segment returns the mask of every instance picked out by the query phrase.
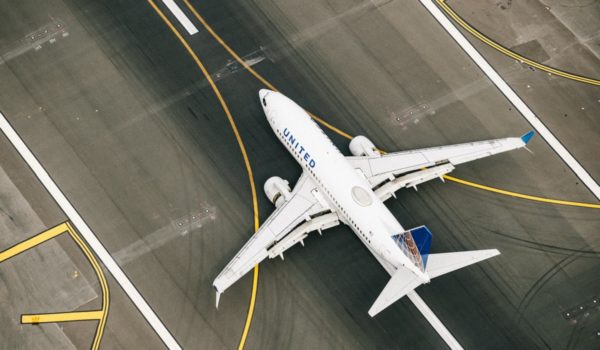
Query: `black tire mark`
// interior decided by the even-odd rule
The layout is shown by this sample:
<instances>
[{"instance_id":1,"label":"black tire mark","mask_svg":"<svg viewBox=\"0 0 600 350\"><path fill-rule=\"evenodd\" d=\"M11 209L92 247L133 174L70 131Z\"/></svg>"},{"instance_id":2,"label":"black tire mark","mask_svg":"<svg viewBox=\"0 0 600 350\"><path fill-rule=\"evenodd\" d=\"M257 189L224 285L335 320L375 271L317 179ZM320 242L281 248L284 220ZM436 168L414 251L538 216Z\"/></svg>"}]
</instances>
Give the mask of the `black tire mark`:
<instances>
[{"instance_id":1,"label":"black tire mark","mask_svg":"<svg viewBox=\"0 0 600 350\"><path fill-rule=\"evenodd\" d=\"M528 308L542 288L557 274L580 257L581 254L575 253L574 254L567 256L554 265L539 278L537 279L531 287L526 293L524 297L519 304L517 311L519 315L517 320L517 324L521 323L524 317L524 313Z\"/></svg>"},{"instance_id":2,"label":"black tire mark","mask_svg":"<svg viewBox=\"0 0 600 350\"><path fill-rule=\"evenodd\" d=\"M600 251L579 249L572 248L560 246L537 242L521 238L508 234L500 232L496 230L489 229L488 227L474 223L470 224L490 233L527 244L531 246L527 248L540 250L540 251L571 255L576 253L577 254L600 258Z\"/></svg>"}]
</instances>

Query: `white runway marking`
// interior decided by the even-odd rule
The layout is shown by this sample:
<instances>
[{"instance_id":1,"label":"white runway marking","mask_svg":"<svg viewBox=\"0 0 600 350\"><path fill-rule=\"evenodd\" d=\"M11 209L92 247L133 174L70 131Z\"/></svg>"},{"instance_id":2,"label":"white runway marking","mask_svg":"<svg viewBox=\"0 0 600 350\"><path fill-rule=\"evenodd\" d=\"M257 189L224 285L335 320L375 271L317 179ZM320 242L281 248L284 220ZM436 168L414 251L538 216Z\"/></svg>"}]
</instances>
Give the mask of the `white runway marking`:
<instances>
[{"instance_id":1,"label":"white runway marking","mask_svg":"<svg viewBox=\"0 0 600 350\"><path fill-rule=\"evenodd\" d=\"M26 162L39 180L54 199L85 240L135 305L162 340L169 349L181 349L178 343L125 274L80 215L52 179L37 159L32 153L2 113L0 113L0 128L21 156Z\"/></svg>"},{"instance_id":2,"label":"white runway marking","mask_svg":"<svg viewBox=\"0 0 600 350\"><path fill-rule=\"evenodd\" d=\"M198 30L185 14L183 12L179 6L172 0L161 0L168 8L190 35L197 34Z\"/></svg>"},{"instance_id":3,"label":"white runway marking","mask_svg":"<svg viewBox=\"0 0 600 350\"><path fill-rule=\"evenodd\" d=\"M420 297L414 290L406 294L408 297L430 324L442 338L446 343L452 350L462 350L463 348L449 331L428 306Z\"/></svg>"},{"instance_id":4,"label":"white runway marking","mask_svg":"<svg viewBox=\"0 0 600 350\"><path fill-rule=\"evenodd\" d=\"M470 43L454 24L450 21L434 3L432 0L419 0L422 4L439 23L452 37L506 97L522 115L535 129L572 170L593 194L600 200L600 186L568 151L561 143L523 101L508 85L483 57Z\"/></svg>"}]
</instances>

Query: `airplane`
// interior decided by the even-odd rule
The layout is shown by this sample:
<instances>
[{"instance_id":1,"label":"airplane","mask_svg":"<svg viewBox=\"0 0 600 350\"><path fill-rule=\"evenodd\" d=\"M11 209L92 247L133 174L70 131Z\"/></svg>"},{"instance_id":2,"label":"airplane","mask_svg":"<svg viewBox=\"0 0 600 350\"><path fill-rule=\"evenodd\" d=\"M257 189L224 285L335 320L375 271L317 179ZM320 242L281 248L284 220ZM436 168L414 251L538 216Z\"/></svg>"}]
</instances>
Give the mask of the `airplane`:
<instances>
[{"instance_id":1,"label":"airplane","mask_svg":"<svg viewBox=\"0 0 600 350\"><path fill-rule=\"evenodd\" d=\"M304 240L310 232L316 231L320 234L325 230L343 223L349 226L376 259L392 277L367 312L371 318L422 284L429 283L431 279L500 254L496 249L430 254L432 234L425 225L405 230L383 202L394 196L396 191L403 188L414 188L427 181L443 177L454 169L456 165L504 152L525 147L534 134L532 130L523 136L381 154L366 136L356 136L350 141L349 149L352 156L344 156L303 108L281 93L261 88L259 98L264 112L273 132L302 168L303 172L292 190L288 181L276 176L269 178L264 185L265 193L276 209L214 280L217 309L221 294L264 259L282 257L285 251L298 243L304 246Z\"/></svg>"}]
</instances>

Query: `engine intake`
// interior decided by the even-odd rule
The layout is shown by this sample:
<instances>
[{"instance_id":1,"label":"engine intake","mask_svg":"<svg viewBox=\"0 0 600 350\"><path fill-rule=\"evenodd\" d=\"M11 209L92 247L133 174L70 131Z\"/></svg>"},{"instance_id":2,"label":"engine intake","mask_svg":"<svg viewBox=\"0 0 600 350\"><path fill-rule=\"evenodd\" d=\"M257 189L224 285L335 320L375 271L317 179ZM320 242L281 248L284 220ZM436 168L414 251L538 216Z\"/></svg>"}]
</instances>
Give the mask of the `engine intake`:
<instances>
[{"instance_id":1,"label":"engine intake","mask_svg":"<svg viewBox=\"0 0 600 350\"><path fill-rule=\"evenodd\" d=\"M277 207L278 207L291 198L291 190L289 186L289 182L277 176L268 178L264 185L264 191L268 199Z\"/></svg>"},{"instance_id":2,"label":"engine intake","mask_svg":"<svg viewBox=\"0 0 600 350\"><path fill-rule=\"evenodd\" d=\"M352 155L357 156L380 156L380 155L375 146L367 137L360 135L355 137L351 140L349 145L349 149Z\"/></svg>"}]
</instances>

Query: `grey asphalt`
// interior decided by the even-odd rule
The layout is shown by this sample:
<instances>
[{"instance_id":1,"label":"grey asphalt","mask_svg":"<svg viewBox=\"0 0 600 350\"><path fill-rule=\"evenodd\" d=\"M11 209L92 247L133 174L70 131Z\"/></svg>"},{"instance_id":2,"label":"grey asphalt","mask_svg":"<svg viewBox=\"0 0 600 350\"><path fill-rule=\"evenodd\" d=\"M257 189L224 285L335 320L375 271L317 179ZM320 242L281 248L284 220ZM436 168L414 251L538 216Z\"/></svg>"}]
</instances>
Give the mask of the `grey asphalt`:
<instances>
[{"instance_id":1,"label":"grey asphalt","mask_svg":"<svg viewBox=\"0 0 600 350\"><path fill-rule=\"evenodd\" d=\"M249 185L238 146L218 101L190 57L146 2L55 0L41 4L25 1L0 7L7 18L0 26L3 63L0 67L0 108L184 348L237 348L249 303L251 276L245 277L224 294L217 312L211 281L251 234L253 225ZM384 150L399 150L498 137L515 136L530 130L529 125L417 2L315 2L308 6L290 0L274 2L191 2L240 55L258 61L253 67L298 103L350 134L365 134ZM405 227L427 224L434 234L433 252L499 248L501 257L435 280L417 290L465 348L507 349L562 348L587 349L599 346L599 312L591 300L598 295L599 219L598 211L526 202L450 183L431 182L414 191L403 191L389 205ZM267 261L261 268L256 309L247 341L247 349L379 348L444 349L442 341L408 300L398 302L373 320L366 313L389 277L347 228L341 227L308 238L305 248L292 248L284 260ZM600 177L600 165L594 154L598 141L597 88L550 77L522 66L483 47L478 47L592 174ZM202 29L188 41L217 81L247 147L259 194L260 219L264 220L273 208L260 191L267 177L277 175L294 181L301 172L270 132L256 98L260 83L236 65L223 49ZM454 172L457 177L530 194L589 202L595 199L539 136L529 146L535 155L520 151L464 165ZM103 348L160 348L162 344L110 277L112 301ZM0 165L47 228L65 219L11 149L0 158ZM90 324L69 323L62 329L76 348L88 348L91 341ZM92 274L67 242L58 242L97 293ZM57 27L58 22L69 35L43 35L32 43L24 39L26 34ZM584 66L598 66L597 57L583 53L577 56ZM349 140L327 132L344 153ZM569 30L552 22L542 22L560 34ZM24 224L17 230L24 238L33 233ZM0 333L16 343L20 334ZM554 52L545 50L550 59L559 59ZM542 45L523 46L537 52Z\"/></svg>"}]
</instances>

